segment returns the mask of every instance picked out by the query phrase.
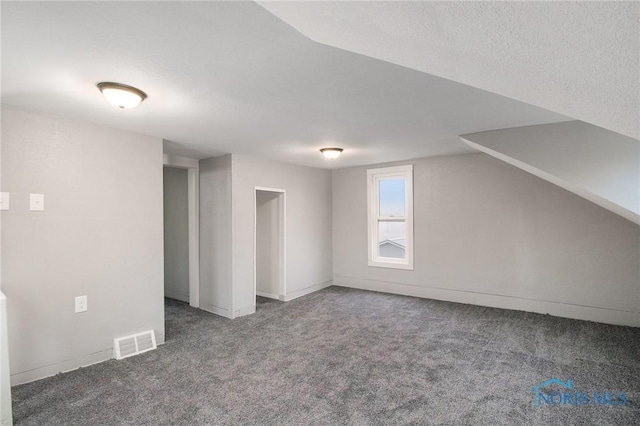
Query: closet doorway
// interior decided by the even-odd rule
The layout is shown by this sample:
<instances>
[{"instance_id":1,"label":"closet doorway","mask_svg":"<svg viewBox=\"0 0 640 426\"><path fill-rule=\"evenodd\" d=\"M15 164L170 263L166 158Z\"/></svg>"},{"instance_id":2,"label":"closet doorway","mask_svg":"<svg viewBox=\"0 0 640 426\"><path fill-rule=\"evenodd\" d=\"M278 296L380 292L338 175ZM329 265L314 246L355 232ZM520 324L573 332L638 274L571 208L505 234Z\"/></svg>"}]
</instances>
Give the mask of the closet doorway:
<instances>
[{"instance_id":1,"label":"closet doorway","mask_svg":"<svg viewBox=\"0 0 640 426\"><path fill-rule=\"evenodd\" d=\"M254 257L254 295L283 301L286 293L285 267L286 263L286 245L285 241L286 231L286 195L285 190L271 188L255 187L255 196Z\"/></svg>"}]
</instances>

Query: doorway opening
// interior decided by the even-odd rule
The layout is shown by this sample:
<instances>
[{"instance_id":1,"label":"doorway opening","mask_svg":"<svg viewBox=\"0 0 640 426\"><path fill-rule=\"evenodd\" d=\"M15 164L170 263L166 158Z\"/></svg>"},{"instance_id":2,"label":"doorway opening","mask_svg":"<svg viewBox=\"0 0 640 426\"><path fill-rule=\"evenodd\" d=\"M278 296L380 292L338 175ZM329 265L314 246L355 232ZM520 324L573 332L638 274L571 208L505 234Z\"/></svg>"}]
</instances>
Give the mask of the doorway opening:
<instances>
[{"instance_id":1,"label":"doorway opening","mask_svg":"<svg viewBox=\"0 0 640 426\"><path fill-rule=\"evenodd\" d=\"M286 191L281 189L255 187L254 261L254 293L257 309L261 304L268 303L272 299L284 301L286 292Z\"/></svg>"},{"instance_id":2,"label":"doorway opening","mask_svg":"<svg viewBox=\"0 0 640 426\"><path fill-rule=\"evenodd\" d=\"M193 307L199 307L199 255L198 232L198 161L190 159L164 155L163 180L164 214L164 297L188 303Z\"/></svg>"},{"instance_id":3,"label":"doorway opening","mask_svg":"<svg viewBox=\"0 0 640 426\"><path fill-rule=\"evenodd\" d=\"M188 221L188 170L164 166L163 172L164 234L164 296L168 298L188 303L190 302L189 282L189 244Z\"/></svg>"}]
</instances>

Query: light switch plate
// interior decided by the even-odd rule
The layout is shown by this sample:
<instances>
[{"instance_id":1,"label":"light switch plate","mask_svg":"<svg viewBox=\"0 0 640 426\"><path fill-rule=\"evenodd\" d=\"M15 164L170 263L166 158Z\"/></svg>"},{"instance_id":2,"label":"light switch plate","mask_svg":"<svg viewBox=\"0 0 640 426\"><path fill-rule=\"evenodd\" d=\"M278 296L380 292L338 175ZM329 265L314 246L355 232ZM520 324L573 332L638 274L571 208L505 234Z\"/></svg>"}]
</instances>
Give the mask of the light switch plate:
<instances>
[{"instance_id":1,"label":"light switch plate","mask_svg":"<svg viewBox=\"0 0 640 426\"><path fill-rule=\"evenodd\" d=\"M30 196L30 211L44 211L44 194L35 194L31 193Z\"/></svg>"},{"instance_id":2,"label":"light switch plate","mask_svg":"<svg viewBox=\"0 0 640 426\"><path fill-rule=\"evenodd\" d=\"M0 211L6 211L10 210L10 193L8 192L0 192Z\"/></svg>"}]
</instances>

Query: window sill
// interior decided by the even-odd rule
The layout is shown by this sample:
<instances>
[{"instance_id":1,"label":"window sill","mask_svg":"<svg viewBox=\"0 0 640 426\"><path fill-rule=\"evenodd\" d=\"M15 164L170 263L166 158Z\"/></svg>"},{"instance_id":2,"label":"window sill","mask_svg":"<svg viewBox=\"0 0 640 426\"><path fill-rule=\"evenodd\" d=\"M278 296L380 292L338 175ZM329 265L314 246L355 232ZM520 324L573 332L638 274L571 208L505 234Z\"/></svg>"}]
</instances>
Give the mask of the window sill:
<instances>
[{"instance_id":1,"label":"window sill","mask_svg":"<svg viewBox=\"0 0 640 426\"><path fill-rule=\"evenodd\" d=\"M387 268L391 269L410 270L414 270L413 264L402 263L386 262L369 261L368 264L369 267Z\"/></svg>"}]
</instances>

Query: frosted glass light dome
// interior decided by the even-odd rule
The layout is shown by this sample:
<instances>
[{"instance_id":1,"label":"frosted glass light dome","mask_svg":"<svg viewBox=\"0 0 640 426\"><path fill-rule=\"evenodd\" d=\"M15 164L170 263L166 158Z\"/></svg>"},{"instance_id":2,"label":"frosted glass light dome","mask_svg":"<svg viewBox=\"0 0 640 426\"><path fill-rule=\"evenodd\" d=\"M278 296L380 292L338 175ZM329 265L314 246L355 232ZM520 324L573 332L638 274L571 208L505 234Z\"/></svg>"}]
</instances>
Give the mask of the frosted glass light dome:
<instances>
[{"instance_id":1,"label":"frosted glass light dome","mask_svg":"<svg viewBox=\"0 0 640 426\"><path fill-rule=\"evenodd\" d=\"M123 109L128 108L134 108L148 96L142 91L134 87L118 83L108 82L102 82L97 84L97 86L102 93L109 102L118 107Z\"/></svg>"},{"instance_id":2,"label":"frosted glass light dome","mask_svg":"<svg viewBox=\"0 0 640 426\"><path fill-rule=\"evenodd\" d=\"M331 159L335 159L339 157L343 151L343 149L341 148L322 148L324 149L320 149L320 151L326 158Z\"/></svg>"}]
</instances>

